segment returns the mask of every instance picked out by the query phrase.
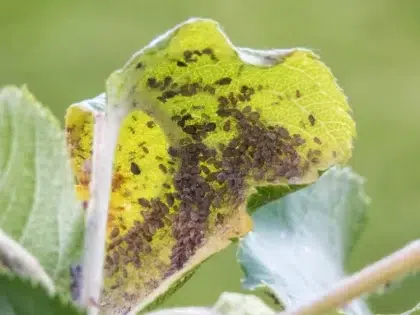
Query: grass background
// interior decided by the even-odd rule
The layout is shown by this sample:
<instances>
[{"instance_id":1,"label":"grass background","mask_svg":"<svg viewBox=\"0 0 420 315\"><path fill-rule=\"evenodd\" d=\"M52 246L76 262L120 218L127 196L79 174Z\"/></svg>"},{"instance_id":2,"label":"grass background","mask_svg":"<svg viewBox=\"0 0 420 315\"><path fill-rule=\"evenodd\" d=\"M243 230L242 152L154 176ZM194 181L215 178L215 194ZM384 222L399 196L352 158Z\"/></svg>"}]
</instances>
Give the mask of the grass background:
<instances>
[{"instance_id":1,"label":"grass background","mask_svg":"<svg viewBox=\"0 0 420 315\"><path fill-rule=\"evenodd\" d=\"M418 186L420 168L417 164L420 156L420 24L420 0L394 1L390 0L374 1L357 0L349 1L320 0L316 1L269 0L155 1L128 0L120 1L103 0L99 1L0 0L0 86L8 83L17 84L27 83L32 92L62 120L66 107L72 102L96 95L104 90L104 80L114 69L118 68L136 51L146 44L155 36L191 16L209 17L219 21L235 44L257 48L284 48L302 46L314 49L332 69L347 94L354 109L358 130L358 137L351 165L368 179L367 190L372 199L369 224L353 254L348 268L352 272L382 257L420 235L420 190ZM167 305L208 304L214 302L223 290L239 291L241 273L235 262L234 248L232 247L207 262L185 286L167 301ZM402 311L420 301L420 279L410 279L389 294L370 298L375 312L389 313Z\"/></svg>"}]
</instances>

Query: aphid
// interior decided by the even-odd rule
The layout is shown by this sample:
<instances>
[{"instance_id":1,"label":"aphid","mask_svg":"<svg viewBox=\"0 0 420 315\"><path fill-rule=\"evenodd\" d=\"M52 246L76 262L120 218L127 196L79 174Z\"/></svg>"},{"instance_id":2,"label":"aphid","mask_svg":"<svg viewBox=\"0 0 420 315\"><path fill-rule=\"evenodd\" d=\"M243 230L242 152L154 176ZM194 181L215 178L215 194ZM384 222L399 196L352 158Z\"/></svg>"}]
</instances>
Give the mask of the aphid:
<instances>
[{"instance_id":1,"label":"aphid","mask_svg":"<svg viewBox=\"0 0 420 315\"><path fill-rule=\"evenodd\" d=\"M320 146L322 143L322 142L318 137L314 137L313 139L315 143L319 144Z\"/></svg>"},{"instance_id":2,"label":"aphid","mask_svg":"<svg viewBox=\"0 0 420 315\"><path fill-rule=\"evenodd\" d=\"M159 87L160 83L155 79L157 78L152 77L150 78L148 78L147 83L148 87L152 88L156 88Z\"/></svg>"},{"instance_id":3,"label":"aphid","mask_svg":"<svg viewBox=\"0 0 420 315\"><path fill-rule=\"evenodd\" d=\"M184 133L185 131L188 135L189 134L193 135L196 134L197 130L196 126L192 125L189 125L183 128Z\"/></svg>"},{"instance_id":4,"label":"aphid","mask_svg":"<svg viewBox=\"0 0 420 315\"><path fill-rule=\"evenodd\" d=\"M219 104L222 105L228 105L229 103L228 99L224 96L220 96L218 99Z\"/></svg>"},{"instance_id":5,"label":"aphid","mask_svg":"<svg viewBox=\"0 0 420 315\"><path fill-rule=\"evenodd\" d=\"M243 87L242 85L240 91L243 95L244 94L248 91L249 88L247 86L243 85Z\"/></svg>"},{"instance_id":6,"label":"aphid","mask_svg":"<svg viewBox=\"0 0 420 315\"><path fill-rule=\"evenodd\" d=\"M178 156L178 150L175 148L171 146L168 148L168 154L174 157Z\"/></svg>"},{"instance_id":7,"label":"aphid","mask_svg":"<svg viewBox=\"0 0 420 315\"><path fill-rule=\"evenodd\" d=\"M313 150L310 148L307 153L307 155L306 155L308 159L311 159L313 156Z\"/></svg>"},{"instance_id":8,"label":"aphid","mask_svg":"<svg viewBox=\"0 0 420 315\"><path fill-rule=\"evenodd\" d=\"M216 124L213 122L208 123L205 127L206 131L214 131L216 128Z\"/></svg>"},{"instance_id":9,"label":"aphid","mask_svg":"<svg viewBox=\"0 0 420 315\"><path fill-rule=\"evenodd\" d=\"M168 76L166 76L163 81L163 86L162 84L161 90L163 90L167 88L172 82L172 77Z\"/></svg>"},{"instance_id":10,"label":"aphid","mask_svg":"<svg viewBox=\"0 0 420 315\"><path fill-rule=\"evenodd\" d=\"M230 92L228 98L229 96L229 100L234 107L238 102L238 101L234 95L233 92Z\"/></svg>"},{"instance_id":11,"label":"aphid","mask_svg":"<svg viewBox=\"0 0 420 315\"><path fill-rule=\"evenodd\" d=\"M313 152L314 155L316 156L320 156L321 155L321 151L317 149L316 148Z\"/></svg>"},{"instance_id":12,"label":"aphid","mask_svg":"<svg viewBox=\"0 0 420 315\"><path fill-rule=\"evenodd\" d=\"M71 280L70 287L72 298L74 301L78 301L80 298L81 289L82 275L83 275L82 271L82 267L81 265L77 265L75 266L70 266L70 276Z\"/></svg>"},{"instance_id":13,"label":"aphid","mask_svg":"<svg viewBox=\"0 0 420 315\"><path fill-rule=\"evenodd\" d=\"M277 132L281 138L287 138L289 137L289 133L287 129L283 127L278 127Z\"/></svg>"},{"instance_id":14,"label":"aphid","mask_svg":"<svg viewBox=\"0 0 420 315\"><path fill-rule=\"evenodd\" d=\"M144 198L139 198L138 201L139 204L144 207L148 208L152 207L151 206L148 200Z\"/></svg>"},{"instance_id":15,"label":"aphid","mask_svg":"<svg viewBox=\"0 0 420 315\"><path fill-rule=\"evenodd\" d=\"M216 81L215 80L215 84L222 85L229 85L231 83L232 79L233 78L226 77L224 77L220 79Z\"/></svg>"},{"instance_id":16,"label":"aphid","mask_svg":"<svg viewBox=\"0 0 420 315\"><path fill-rule=\"evenodd\" d=\"M315 117L311 114L308 116L309 123L310 121L311 126L314 126L316 121Z\"/></svg>"},{"instance_id":17,"label":"aphid","mask_svg":"<svg viewBox=\"0 0 420 315\"><path fill-rule=\"evenodd\" d=\"M146 124L148 128L152 128L155 127L155 123L152 121L148 121Z\"/></svg>"},{"instance_id":18,"label":"aphid","mask_svg":"<svg viewBox=\"0 0 420 315\"><path fill-rule=\"evenodd\" d=\"M312 163L317 164L321 161L320 160L318 157L313 157L311 160Z\"/></svg>"},{"instance_id":19,"label":"aphid","mask_svg":"<svg viewBox=\"0 0 420 315\"><path fill-rule=\"evenodd\" d=\"M187 67L188 65L184 62L179 60L178 62L177 60L177 66L182 67Z\"/></svg>"},{"instance_id":20,"label":"aphid","mask_svg":"<svg viewBox=\"0 0 420 315\"><path fill-rule=\"evenodd\" d=\"M251 106L247 105L249 106L244 107L244 109L242 111L243 114L247 114L250 113L252 109Z\"/></svg>"},{"instance_id":21,"label":"aphid","mask_svg":"<svg viewBox=\"0 0 420 315\"><path fill-rule=\"evenodd\" d=\"M135 162L131 162L130 168L131 172L135 175L139 175L141 173L141 169L140 168Z\"/></svg>"},{"instance_id":22,"label":"aphid","mask_svg":"<svg viewBox=\"0 0 420 315\"><path fill-rule=\"evenodd\" d=\"M203 173L208 174L210 173L210 171L208 167L204 165L203 166L202 164L201 169L203 172Z\"/></svg>"},{"instance_id":23,"label":"aphid","mask_svg":"<svg viewBox=\"0 0 420 315\"><path fill-rule=\"evenodd\" d=\"M267 136L270 140L274 140L273 141L277 139L277 135L275 133L269 132L268 134L267 132Z\"/></svg>"},{"instance_id":24,"label":"aphid","mask_svg":"<svg viewBox=\"0 0 420 315\"><path fill-rule=\"evenodd\" d=\"M208 92L213 95L215 94L215 88L209 85L207 85L204 87L204 91Z\"/></svg>"},{"instance_id":25,"label":"aphid","mask_svg":"<svg viewBox=\"0 0 420 315\"><path fill-rule=\"evenodd\" d=\"M224 123L223 128L223 130L227 132L230 131L231 125L231 124L230 120L228 120Z\"/></svg>"},{"instance_id":26,"label":"aphid","mask_svg":"<svg viewBox=\"0 0 420 315\"><path fill-rule=\"evenodd\" d=\"M117 227L114 227L110 234L110 238L114 238L118 236L120 231L119 230Z\"/></svg>"},{"instance_id":27,"label":"aphid","mask_svg":"<svg viewBox=\"0 0 420 315\"><path fill-rule=\"evenodd\" d=\"M202 50L203 55L204 54L208 54L209 55L213 54L213 50L210 48L206 48Z\"/></svg>"},{"instance_id":28,"label":"aphid","mask_svg":"<svg viewBox=\"0 0 420 315\"><path fill-rule=\"evenodd\" d=\"M257 112L252 112L249 116L249 120L252 122L256 122L260 117L260 114Z\"/></svg>"},{"instance_id":29,"label":"aphid","mask_svg":"<svg viewBox=\"0 0 420 315\"><path fill-rule=\"evenodd\" d=\"M218 109L217 112L216 112L218 116L223 117L228 117L230 115L230 111L223 109Z\"/></svg>"},{"instance_id":30,"label":"aphid","mask_svg":"<svg viewBox=\"0 0 420 315\"><path fill-rule=\"evenodd\" d=\"M174 203L174 198L173 194L169 193L165 194L166 196L166 200L169 206L172 207Z\"/></svg>"},{"instance_id":31,"label":"aphid","mask_svg":"<svg viewBox=\"0 0 420 315\"><path fill-rule=\"evenodd\" d=\"M161 171L166 174L167 173L167 169L163 164L159 164L158 166Z\"/></svg>"},{"instance_id":32,"label":"aphid","mask_svg":"<svg viewBox=\"0 0 420 315\"><path fill-rule=\"evenodd\" d=\"M175 115L171 117L172 122L173 121L176 121L177 122L181 120L181 116L179 115Z\"/></svg>"},{"instance_id":33,"label":"aphid","mask_svg":"<svg viewBox=\"0 0 420 315\"><path fill-rule=\"evenodd\" d=\"M191 57L193 56L193 52L189 50L185 50L183 54L184 54L184 58L186 62L192 62L196 61L196 59Z\"/></svg>"},{"instance_id":34,"label":"aphid","mask_svg":"<svg viewBox=\"0 0 420 315\"><path fill-rule=\"evenodd\" d=\"M169 99L175 97L178 93L176 91L170 90L169 91L165 91L162 95L163 98L165 99Z\"/></svg>"},{"instance_id":35,"label":"aphid","mask_svg":"<svg viewBox=\"0 0 420 315\"><path fill-rule=\"evenodd\" d=\"M105 259L105 260L108 265L112 265L113 263L112 257L109 255L107 255Z\"/></svg>"}]
</instances>

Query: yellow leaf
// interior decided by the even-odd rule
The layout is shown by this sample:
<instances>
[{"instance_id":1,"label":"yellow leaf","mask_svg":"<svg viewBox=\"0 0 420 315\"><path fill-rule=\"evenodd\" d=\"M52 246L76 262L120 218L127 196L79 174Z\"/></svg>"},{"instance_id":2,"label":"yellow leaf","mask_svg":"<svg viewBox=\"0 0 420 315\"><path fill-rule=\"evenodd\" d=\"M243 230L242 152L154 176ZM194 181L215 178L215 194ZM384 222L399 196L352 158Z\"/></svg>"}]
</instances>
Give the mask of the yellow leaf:
<instances>
[{"instance_id":1,"label":"yellow leaf","mask_svg":"<svg viewBox=\"0 0 420 315\"><path fill-rule=\"evenodd\" d=\"M121 106L130 106L134 110L125 119L121 130L115 157L108 230L108 245L106 263L107 276L103 301L104 309L122 312L143 302L142 307L207 258L228 245L231 238L245 234L251 227L245 208L246 199L256 186L280 184L303 184L315 181L319 172L337 163L345 163L351 156L355 127L346 99L330 71L312 52L302 49L263 51L235 48L220 29L218 24L212 20L192 19L177 26L132 57L124 67L112 74L107 83L108 110ZM87 199L94 113L104 105L106 99L102 95L95 99L72 105L67 112L66 121L69 147L76 175L79 179L79 194Z\"/></svg>"}]
</instances>

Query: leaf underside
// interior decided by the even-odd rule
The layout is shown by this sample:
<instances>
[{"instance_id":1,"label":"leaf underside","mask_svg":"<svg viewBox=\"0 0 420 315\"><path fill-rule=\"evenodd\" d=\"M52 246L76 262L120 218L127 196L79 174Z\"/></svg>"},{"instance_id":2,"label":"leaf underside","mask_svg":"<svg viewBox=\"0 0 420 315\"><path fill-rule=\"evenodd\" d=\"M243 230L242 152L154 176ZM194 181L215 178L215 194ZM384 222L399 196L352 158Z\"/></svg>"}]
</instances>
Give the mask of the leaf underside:
<instances>
[{"instance_id":1,"label":"leaf underside","mask_svg":"<svg viewBox=\"0 0 420 315\"><path fill-rule=\"evenodd\" d=\"M74 180L69 161L63 133L58 122L47 109L43 108L25 87L20 89L11 85L0 90L0 228L37 258L46 271L60 289L69 292L69 265L77 258L81 251L83 227L83 213L74 191Z\"/></svg>"},{"instance_id":2,"label":"leaf underside","mask_svg":"<svg viewBox=\"0 0 420 315\"><path fill-rule=\"evenodd\" d=\"M68 144L72 156L73 166L79 181L78 191L82 200L89 200L90 164L94 115L105 112L113 116L123 107L129 107L132 111L124 120L120 134L115 158L108 228L104 309L121 312L133 307L147 298L153 300L186 272L193 269L205 259L228 245L231 239L239 237L249 231L251 226L246 210L247 198L259 187L276 190L276 185L305 185L317 179L318 172L336 163L345 163L351 155L355 126L345 97L328 68L310 51L302 49L270 51L255 51L234 47L213 20L190 19L158 38L130 59L124 67L112 74L108 80L106 94L72 105L67 112L66 125ZM253 201L256 206L264 204L263 197ZM288 190L278 189L274 194L285 194Z\"/></svg>"},{"instance_id":3,"label":"leaf underside","mask_svg":"<svg viewBox=\"0 0 420 315\"><path fill-rule=\"evenodd\" d=\"M344 266L348 255L363 227L368 200L363 190L363 180L348 168L333 167L324 173L317 182L307 187L284 197L263 207L253 214L254 229L239 242L238 259L246 274L243 283L246 288L253 289L260 286L267 286L279 299L286 309L308 301L327 291L341 279L345 276ZM362 301L355 301L346 307L345 314L369 314L367 307Z\"/></svg>"}]
</instances>

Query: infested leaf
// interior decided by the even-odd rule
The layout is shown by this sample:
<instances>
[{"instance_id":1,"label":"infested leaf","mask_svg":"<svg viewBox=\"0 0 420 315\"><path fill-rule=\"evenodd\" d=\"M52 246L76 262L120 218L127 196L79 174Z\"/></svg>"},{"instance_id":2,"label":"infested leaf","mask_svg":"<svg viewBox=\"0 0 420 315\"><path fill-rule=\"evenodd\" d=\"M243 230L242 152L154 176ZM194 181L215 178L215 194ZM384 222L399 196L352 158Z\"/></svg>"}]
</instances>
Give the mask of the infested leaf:
<instances>
[{"instance_id":1,"label":"infested leaf","mask_svg":"<svg viewBox=\"0 0 420 315\"><path fill-rule=\"evenodd\" d=\"M274 293L287 310L315 298L329 290L340 280L345 276L345 263L352 248L364 225L368 200L363 189L363 180L348 168L333 167L327 171L313 184L266 205L253 214L254 229L239 242L238 260L244 269L245 275L243 282L244 286L249 289L254 289L260 286L266 286ZM346 305L345 314L371 314L363 301L359 300Z\"/></svg>"},{"instance_id":2,"label":"infested leaf","mask_svg":"<svg viewBox=\"0 0 420 315\"><path fill-rule=\"evenodd\" d=\"M100 110L112 115L118 108L129 107L133 111L124 120L116 150L108 230L108 253L106 267L108 274L103 302L106 309L115 310L121 304L127 309L143 301L136 309L140 309L205 259L228 245L231 239L245 234L252 227L245 209L248 197L259 186L305 184L313 182L318 176L318 172L335 163L346 162L351 154L355 126L345 97L328 68L310 51L302 49L259 51L234 47L213 20L190 19L158 38L138 53L121 69L112 74L108 80L106 95L71 106L66 117L68 140L74 167L80 182L78 189L81 197L88 200L89 164L91 155L93 115ZM264 204L260 197L256 205Z\"/></svg>"},{"instance_id":3,"label":"infested leaf","mask_svg":"<svg viewBox=\"0 0 420 315\"><path fill-rule=\"evenodd\" d=\"M37 258L40 263L47 273L54 281L59 290L68 293L70 292L69 266L81 253L84 223L83 213L74 191L74 180L66 150L64 135L57 121L47 109L43 107L25 87L21 89L13 86L7 86L0 90L0 228Z\"/></svg>"},{"instance_id":4,"label":"infested leaf","mask_svg":"<svg viewBox=\"0 0 420 315\"><path fill-rule=\"evenodd\" d=\"M43 288L38 285L35 285L29 280L0 273L0 314L5 315L58 315L81 315L86 313L68 302L64 302L59 296L50 296Z\"/></svg>"}]
</instances>

